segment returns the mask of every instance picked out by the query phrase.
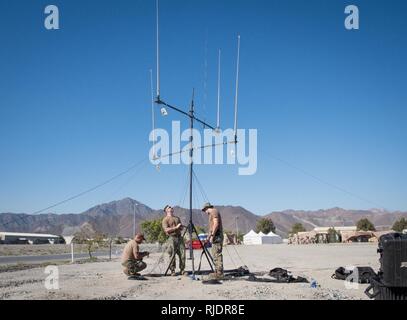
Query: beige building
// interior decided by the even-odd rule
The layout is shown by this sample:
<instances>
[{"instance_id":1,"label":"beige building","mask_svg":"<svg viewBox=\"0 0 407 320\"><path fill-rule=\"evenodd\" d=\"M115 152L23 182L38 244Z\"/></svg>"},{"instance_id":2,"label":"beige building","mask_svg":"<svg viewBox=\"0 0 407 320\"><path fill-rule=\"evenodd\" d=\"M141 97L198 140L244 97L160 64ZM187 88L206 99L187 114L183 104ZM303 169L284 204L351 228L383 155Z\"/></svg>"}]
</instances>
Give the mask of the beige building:
<instances>
[{"instance_id":1,"label":"beige building","mask_svg":"<svg viewBox=\"0 0 407 320\"><path fill-rule=\"evenodd\" d=\"M332 241L329 237L329 230L334 229L337 233L335 242L347 243L356 242L377 242L380 237L385 234L393 232L392 230L380 231L357 231L357 226L344 226L342 227L318 227L314 228L314 230L306 232L300 232L294 235L289 238L289 243L296 244L328 243Z\"/></svg>"}]
</instances>

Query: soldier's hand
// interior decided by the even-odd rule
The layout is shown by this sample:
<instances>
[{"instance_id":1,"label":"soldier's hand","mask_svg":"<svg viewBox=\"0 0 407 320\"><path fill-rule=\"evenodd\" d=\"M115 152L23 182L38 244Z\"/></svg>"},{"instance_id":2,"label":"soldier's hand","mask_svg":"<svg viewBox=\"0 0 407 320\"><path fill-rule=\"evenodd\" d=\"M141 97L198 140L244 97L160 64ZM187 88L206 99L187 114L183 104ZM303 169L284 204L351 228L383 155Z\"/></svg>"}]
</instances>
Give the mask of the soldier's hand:
<instances>
[{"instance_id":1,"label":"soldier's hand","mask_svg":"<svg viewBox=\"0 0 407 320\"><path fill-rule=\"evenodd\" d=\"M177 229L181 229L182 228L182 224L180 222L176 227Z\"/></svg>"}]
</instances>

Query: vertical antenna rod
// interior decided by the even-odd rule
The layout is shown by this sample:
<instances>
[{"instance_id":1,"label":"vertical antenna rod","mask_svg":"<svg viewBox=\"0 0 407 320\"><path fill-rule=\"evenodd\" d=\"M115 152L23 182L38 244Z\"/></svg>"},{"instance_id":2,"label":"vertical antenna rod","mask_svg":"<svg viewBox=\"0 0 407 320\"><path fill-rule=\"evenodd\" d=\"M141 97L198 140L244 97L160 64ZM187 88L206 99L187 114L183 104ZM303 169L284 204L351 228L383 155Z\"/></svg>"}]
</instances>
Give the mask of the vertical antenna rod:
<instances>
[{"instance_id":1,"label":"vertical antenna rod","mask_svg":"<svg viewBox=\"0 0 407 320\"><path fill-rule=\"evenodd\" d=\"M152 117L152 121L153 139L153 161L156 157L155 150L155 144L156 140L155 133L155 119L154 102L154 98L153 79L153 71L154 70L150 69L150 76L151 94L151 103Z\"/></svg>"},{"instance_id":2,"label":"vertical antenna rod","mask_svg":"<svg viewBox=\"0 0 407 320\"><path fill-rule=\"evenodd\" d=\"M190 219L189 223L189 227L190 245L189 243L190 258L192 261L192 267L193 275L195 275L194 260L194 256L192 244L193 223L192 219L193 209L192 210L193 204L193 150L194 152L193 145L193 138L194 116L194 90L193 90L191 103L190 110L189 115L190 113L190 170L189 174L190 182L189 180L190 186L189 194L190 198L190 205L189 209L190 213L189 219Z\"/></svg>"},{"instance_id":3,"label":"vertical antenna rod","mask_svg":"<svg viewBox=\"0 0 407 320\"><path fill-rule=\"evenodd\" d=\"M220 127L220 89L221 71L221 51L219 48L218 57L218 88L217 105L217 124L216 129L219 129Z\"/></svg>"},{"instance_id":4,"label":"vertical antenna rod","mask_svg":"<svg viewBox=\"0 0 407 320\"><path fill-rule=\"evenodd\" d=\"M238 96L239 80L239 76L240 58L240 35L238 35L238 45L237 62L236 81L235 103L234 128L235 143L237 143L237 120L238 102Z\"/></svg>"},{"instance_id":5,"label":"vertical antenna rod","mask_svg":"<svg viewBox=\"0 0 407 320\"><path fill-rule=\"evenodd\" d=\"M156 65L157 71L157 101L160 101L160 67L159 50L160 46L159 48L159 0L156 0L156 61L157 67Z\"/></svg>"}]
</instances>

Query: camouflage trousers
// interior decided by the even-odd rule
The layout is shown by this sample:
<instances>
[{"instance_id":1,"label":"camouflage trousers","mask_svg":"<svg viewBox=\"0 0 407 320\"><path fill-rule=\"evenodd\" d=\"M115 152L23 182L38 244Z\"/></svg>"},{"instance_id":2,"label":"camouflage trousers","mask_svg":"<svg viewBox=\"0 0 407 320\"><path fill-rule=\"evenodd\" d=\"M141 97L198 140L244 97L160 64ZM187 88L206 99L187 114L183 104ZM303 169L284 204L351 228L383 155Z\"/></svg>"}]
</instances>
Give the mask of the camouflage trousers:
<instances>
[{"instance_id":1,"label":"camouflage trousers","mask_svg":"<svg viewBox=\"0 0 407 320\"><path fill-rule=\"evenodd\" d=\"M182 273L185 269L185 246L184 241L182 237L170 237L168 241L169 242L168 251L169 257L172 262L171 261L170 268L171 272L175 272L176 266L176 255L178 255L179 259L179 268Z\"/></svg>"},{"instance_id":2,"label":"camouflage trousers","mask_svg":"<svg viewBox=\"0 0 407 320\"><path fill-rule=\"evenodd\" d=\"M222 252L223 248L223 243L221 242L217 243L212 243L212 245L211 254L215 265L215 269L216 273L223 273L223 256Z\"/></svg>"},{"instance_id":3,"label":"camouflage trousers","mask_svg":"<svg viewBox=\"0 0 407 320\"><path fill-rule=\"evenodd\" d=\"M123 272L127 275L130 276L131 276L135 275L143 270L147 267L146 263L141 260L136 260L130 259L125 262L121 264L124 268Z\"/></svg>"}]
</instances>

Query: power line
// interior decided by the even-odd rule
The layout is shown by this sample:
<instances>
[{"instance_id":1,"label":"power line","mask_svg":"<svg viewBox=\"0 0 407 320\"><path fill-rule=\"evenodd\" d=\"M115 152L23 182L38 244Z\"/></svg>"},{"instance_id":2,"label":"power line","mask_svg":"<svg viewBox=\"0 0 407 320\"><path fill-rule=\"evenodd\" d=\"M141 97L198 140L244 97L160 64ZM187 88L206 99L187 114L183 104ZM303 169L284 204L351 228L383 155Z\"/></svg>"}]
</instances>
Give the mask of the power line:
<instances>
[{"instance_id":1,"label":"power line","mask_svg":"<svg viewBox=\"0 0 407 320\"><path fill-rule=\"evenodd\" d=\"M348 195L375 206L382 209L387 210L385 207L373 201L354 193L334 184L327 181L307 171L292 164L287 161L273 155L265 153L268 156L272 159L276 160L302 173L307 176L308 176L321 183L335 189L340 191Z\"/></svg>"},{"instance_id":2,"label":"power line","mask_svg":"<svg viewBox=\"0 0 407 320\"><path fill-rule=\"evenodd\" d=\"M49 210L61 205L78 198L82 196L98 189L106 185L124 175L135 169L142 164L148 160L148 158L146 158L142 160L133 165L127 169L116 175L93 187L79 193L64 200L58 202L35 212L30 215L18 216L16 216L18 219L23 220L27 219L33 216L44 212L45 211ZM1 224L5 227L11 224L12 223L16 222L16 220Z\"/></svg>"}]
</instances>

